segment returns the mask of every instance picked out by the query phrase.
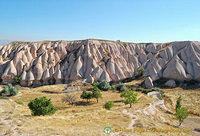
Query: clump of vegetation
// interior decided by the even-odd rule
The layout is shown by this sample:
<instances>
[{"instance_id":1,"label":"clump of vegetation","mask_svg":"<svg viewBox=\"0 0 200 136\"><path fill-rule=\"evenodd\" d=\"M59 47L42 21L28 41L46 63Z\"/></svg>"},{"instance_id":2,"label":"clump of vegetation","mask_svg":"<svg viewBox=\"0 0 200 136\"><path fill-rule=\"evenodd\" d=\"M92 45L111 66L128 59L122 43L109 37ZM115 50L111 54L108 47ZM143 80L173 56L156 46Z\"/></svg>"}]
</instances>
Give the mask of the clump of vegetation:
<instances>
[{"instance_id":1,"label":"clump of vegetation","mask_svg":"<svg viewBox=\"0 0 200 136\"><path fill-rule=\"evenodd\" d=\"M145 94L150 93L148 92L156 91L161 92L160 89L161 88L154 88L150 89L138 88L132 88L132 90L137 91L139 91Z\"/></svg>"},{"instance_id":2,"label":"clump of vegetation","mask_svg":"<svg viewBox=\"0 0 200 136\"><path fill-rule=\"evenodd\" d=\"M180 95L176 103L176 113L178 109L181 108L182 105L181 104L182 99Z\"/></svg>"},{"instance_id":3,"label":"clump of vegetation","mask_svg":"<svg viewBox=\"0 0 200 136\"><path fill-rule=\"evenodd\" d=\"M17 104L23 105L23 102L21 101L16 101Z\"/></svg>"},{"instance_id":4,"label":"clump of vegetation","mask_svg":"<svg viewBox=\"0 0 200 136\"><path fill-rule=\"evenodd\" d=\"M77 98L76 95L71 95L73 94L69 95L71 94L66 94L66 95L62 100L62 102L67 102L71 105L72 105L76 102Z\"/></svg>"},{"instance_id":5,"label":"clump of vegetation","mask_svg":"<svg viewBox=\"0 0 200 136\"><path fill-rule=\"evenodd\" d=\"M133 90L128 90L126 91L125 91L121 93L121 97L124 97L126 99L123 101L126 105L129 104L130 104L130 109L132 106L132 104L134 104L138 102L137 95Z\"/></svg>"},{"instance_id":6,"label":"clump of vegetation","mask_svg":"<svg viewBox=\"0 0 200 136\"><path fill-rule=\"evenodd\" d=\"M112 101L107 101L104 106L105 109L109 110L114 106L114 102Z\"/></svg>"},{"instance_id":7,"label":"clump of vegetation","mask_svg":"<svg viewBox=\"0 0 200 136\"><path fill-rule=\"evenodd\" d=\"M44 97L35 98L35 99L30 101L28 104L28 106L31 111L33 116L37 116L44 115L42 116L46 115L50 115L55 113L56 109L53 105L51 101L51 99L47 99L44 95Z\"/></svg>"},{"instance_id":8,"label":"clump of vegetation","mask_svg":"<svg viewBox=\"0 0 200 136\"><path fill-rule=\"evenodd\" d=\"M134 79L135 81L135 76L132 76L132 77L124 79L122 82L124 83L133 81Z\"/></svg>"},{"instance_id":9,"label":"clump of vegetation","mask_svg":"<svg viewBox=\"0 0 200 136\"><path fill-rule=\"evenodd\" d=\"M160 88L155 87L155 88L150 89L153 91L160 91Z\"/></svg>"},{"instance_id":10,"label":"clump of vegetation","mask_svg":"<svg viewBox=\"0 0 200 136\"><path fill-rule=\"evenodd\" d=\"M92 93L91 92L83 91L80 97L80 98L84 99L88 99L87 100L88 103L89 101L92 97Z\"/></svg>"},{"instance_id":11,"label":"clump of vegetation","mask_svg":"<svg viewBox=\"0 0 200 136\"><path fill-rule=\"evenodd\" d=\"M30 71L31 67L30 67L25 70L27 72L29 72Z\"/></svg>"},{"instance_id":12,"label":"clump of vegetation","mask_svg":"<svg viewBox=\"0 0 200 136\"><path fill-rule=\"evenodd\" d=\"M92 97L95 98L96 98L98 104L99 97L100 98L102 98L101 90L99 88L95 87L94 88L92 91Z\"/></svg>"},{"instance_id":13,"label":"clump of vegetation","mask_svg":"<svg viewBox=\"0 0 200 136\"><path fill-rule=\"evenodd\" d=\"M137 73L137 77L141 77L142 76L144 72L144 68L138 68L137 71L138 75Z\"/></svg>"},{"instance_id":14,"label":"clump of vegetation","mask_svg":"<svg viewBox=\"0 0 200 136\"><path fill-rule=\"evenodd\" d=\"M189 112L186 108L182 107L181 107L179 108L178 108L175 114L174 113L175 117L179 120L179 127L181 125L185 118L186 120L187 116L188 118Z\"/></svg>"},{"instance_id":15,"label":"clump of vegetation","mask_svg":"<svg viewBox=\"0 0 200 136\"><path fill-rule=\"evenodd\" d=\"M15 77L14 79L15 83L19 84L22 80L22 78L20 77Z\"/></svg>"},{"instance_id":16,"label":"clump of vegetation","mask_svg":"<svg viewBox=\"0 0 200 136\"><path fill-rule=\"evenodd\" d=\"M115 85L115 87L118 91L122 92L127 90L128 88L122 83Z\"/></svg>"},{"instance_id":17,"label":"clump of vegetation","mask_svg":"<svg viewBox=\"0 0 200 136\"><path fill-rule=\"evenodd\" d=\"M73 58L74 63L77 59L75 58Z\"/></svg>"},{"instance_id":18,"label":"clump of vegetation","mask_svg":"<svg viewBox=\"0 0 200 136\"><path fill-rule=\"evenodd\" d=\"M96 81L90 84L94 87L97 87L99 83L100 82L96 82Z\"/></svg>"},{"instance_id":19,"label":"clump of vegetation","mask_svg":"<svg viewBox=\"0 0 200 136\"><path fill-rule=\"evenodd\" d=\"M105 91L112 89L111 88L110 84L105 80L103 80L103 81L97 84L97 87L102 90Z\"/></svg>"},{"instance_id":20,"label":"clump of vegetation","mask_svg":"<svg viewBox=\"0 0 200 136\"><path fill-rule=\"evenodd\" d=\"M9 85L6 85L0 93L0 96L13 96L17 95L18 91L18 88L13 86L12 84L7 84Z\"/></svg>"}]
</instances>

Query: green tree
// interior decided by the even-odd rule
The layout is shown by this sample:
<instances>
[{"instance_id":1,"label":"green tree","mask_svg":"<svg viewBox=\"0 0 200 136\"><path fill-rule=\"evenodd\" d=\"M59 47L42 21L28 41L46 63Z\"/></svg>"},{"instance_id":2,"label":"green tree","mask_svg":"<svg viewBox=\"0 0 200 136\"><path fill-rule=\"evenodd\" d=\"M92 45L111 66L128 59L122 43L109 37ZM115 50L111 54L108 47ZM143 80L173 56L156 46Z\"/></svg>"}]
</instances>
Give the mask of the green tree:
<instances>
[{"instance_id":1,"label":"green tree","mask_svg":"<svg viewBox=\"0 0 200 136\"><path fill-rule=\"evenodd\" d=\"M46 115L50 115L55 113L56 109L51 102L51 99L47 99L44 95L44 97L34 98L36 99L32 100L28 103L28 106L31 111L33 116L37 116L44 115L42 116Z\"/></svg>"},{"instance_id":2,"label":"green tree","mask_svg":"<svg viewBox=\"0 0 200 136\"><path fill-rule=\"evenodd\" d=\"M97 87L102 90L106 91L111 89L111 87L109 83L105 80L104 80L98 84Z\"/></svg>"},{"instance_id":3,"label":"green tree","mask_svg":"<svg viewBox=\"0 0 200 136\"><path fill-rule=\"evenodd\" d=\"M110 110L114 105L113 101L107 101L104 106L105 109Z\"/></svg>"},{"instance_id":4,"label":"green tree","mask_svg":"<svg viewBox=\"0 0 200 136\"><path fill-rule=\"evenodd\" d=\"M98 104L99 97L100 98L102 98L101 90L99 88L95 87L94 88L92 91L92 97L95 98L96 98Z\"/></svg>"},{"instance_id":5,"label":"green tree","mask_svg":"<svg viewBox=\"0 0 200 136\"><path fill-rule=\"evenodd\" d=\"M182 124L183 120L187 118L189 114L189 112L186 108L182 107L178 108L175 114L174 113L175 117L179 120L179 126Z\"/></svg>"},{"instance_id":6,"label":"green tree","mask_svg":"<svg viewBox=\"0 0 200 136\"><path fill-rule=\"evenodd\" d=\"M9 84L5 86L0 93L0 96L13 96L17 94L18 92L18 88L13 86L12 84Z\"/></svg>"},{"instance_id":7,"label":"green tree","mask_svg":"<svg viewBox=\"0 0 200 136\"><path fill-rule=\"evenodd\" d=\"M137 98L137 94L132 90L126 90L128 91L124 91L121 93L121 97L124 97L125 99L123 102L126 104L130 104L130 109L132 106L132 104L137 103L138 99Z\"/></svg>"},{"instance_id":8,"label":"green tree","mask_svg":"<svg viewBox=\"0 0 200 136\"><path fill-rule=\"evenodd\" d=\"M92 97L92 93L84 91L83 91L80 97L80 98L85 99L87 99L87 103Z\"/></svg>"},{"instance_id":9,"label":"green tree","mask_svg":"<svg viewBox=\"0 0 200 136\"><path fill-rule=\"evenodd\" d=\"M176 103L176 113L178 109L181 108L181 103L182 99L180 95Z\"/></svg>"}]
</instances>

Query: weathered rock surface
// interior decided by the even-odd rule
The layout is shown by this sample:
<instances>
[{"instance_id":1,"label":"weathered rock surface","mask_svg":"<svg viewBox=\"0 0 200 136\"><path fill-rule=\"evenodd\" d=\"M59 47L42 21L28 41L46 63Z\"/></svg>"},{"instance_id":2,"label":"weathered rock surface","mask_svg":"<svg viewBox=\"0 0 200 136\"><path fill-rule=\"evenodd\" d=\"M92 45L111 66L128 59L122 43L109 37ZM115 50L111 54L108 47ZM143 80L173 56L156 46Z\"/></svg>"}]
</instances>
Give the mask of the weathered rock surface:
<instances>
[{"instance_id":1,"label":"weathered rock surface","mask_svg":"<svg viewBox=\"0 0 200 136\"><path fill-rule=\"evenodd\" d=\"M189 41L183 42L161 43L130 43L100 40L90 39L89 40L69 41L54 41L32 42L13 42L0 48L0 78L3 83L12 83L15 77L22 77L21 85L26 86L35 86L59 83L65 83L72 80L82 79L87 82L100 81L104 80L111 81L119 81L131 77L137 73L137 69L141 67L145 69L144 75L149 77L153 81L163 78L181 80L181 81L194 79L200 81L200 42L193 42Z\"/></svg>"},{"instance_id":2,"label":"weathered rock surface","mask_svg":"<svg viewBox=\"0 0 200 136\"><path fill-rule=\"evenodd\" d=\"M153 87L153 80L150 78L152 77L148 77L144 82L145 87L148 89L152 89Z\"/></svg>"},{"instance_id":3,"label":"weathered rock surface","mask_svg":"<svg viewBox=\"0 0 200 136\"><path fill-rule=\"evenodd\" d=\"M165 86L173 88L176 87L176 82L173 80L168 80L165 84Z\"/></svg>"}]
</instances>

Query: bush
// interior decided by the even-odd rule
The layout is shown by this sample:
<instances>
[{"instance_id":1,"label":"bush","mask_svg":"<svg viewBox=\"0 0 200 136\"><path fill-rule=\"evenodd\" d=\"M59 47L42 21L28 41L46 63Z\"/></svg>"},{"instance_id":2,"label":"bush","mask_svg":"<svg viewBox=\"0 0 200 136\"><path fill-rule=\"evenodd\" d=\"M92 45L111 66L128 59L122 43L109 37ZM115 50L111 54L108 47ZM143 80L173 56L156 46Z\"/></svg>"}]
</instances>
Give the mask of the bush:
<instances>
[{"instance_id":1,"label":"bush","mask_svg":"<svg viewBox=\"0 0 200 136\"><path fill-rule=\"evenodd\" d=\"M80 97L80 98L85 99L87 99L87 103L92 97L92 93L84 91L83 91Z\"/></svg>"},{"instance_id":2,"label":"bush","mask_svg":"<svg viewBox=\"0 0 200 136\"><path fill-rule=\"evenodd\" d=\"M142 89L142 93L147 94L150 92L152 92L152 89Z\"/></svg>"},{"instance_id":3,"label":"bush","mask_svg":"<svg viewBox=\"0 0 200 136\"><path fill-rule=\"evenodd\" d=\"M139 77L143 75L144 71L144 68L139 68L137 69L138 75Z\"/></svg>"},{"instance_id":4,"label":"bush","mask_svg":"<svg viewBox=\"0 0 200 136\"><path fill-rule=\"evenodd\" d=\"M111 88L111 90L116 90L116 85L112 85Z\"/></svg>"},{"instance_id":5,"label":"bush","mask_svg":"<svg viewBox=\"0 0 200 136\"><path fill-rule=\"evenodd\" d=\"M153 88L152 87L152 91L160 91L160 88L155 88L157 87Z\"/></svg>"},{"instance_id":6,"label":"bush","mask_svg":"<svg viewBox=\"0 0 200 136\"><path fill-rule=\"evenodd\" d=\"M97 87L99 83L100 82L96 82L96 81L90 84L93 85L91 86Z\"/></svg>"},{"instance_id":7,"label":"bush","mask_svg":"<svg viewBox=\"0 0 200 136\"><path fill-rule=\"evenodd\" d=\"M2 91L0 92L0 96L15 96L18 92L18 88L14 87L12 84L8 84L8 85L4 87Z\"/></svg>"},{"instance_id":8,"label":"bush","mask_svg":"<svg viewBox=\"0 0 200 136\"><path fill-rule=\"evenodd\" d=\"M123 83L119 83L121 84L118 84L115 86L118 91L122 92L127 90L128 89Z\"/></svg>"},{"instance_id":9,"label":"bush","mask_svg":"<svg viewBox=\"0 0 200 136\"><path fill-rule=\"evenodd\" d=\"M76 95L71 95L66 93L66 95L62 100L62 102L67 102L71 105L72 105L76 102L77 98Z\"/></svg>"},{"instance_id":10,"label":"bush","mask_svg":"<svg viewBox=\"0 0 200 136\"><path fill-rule=\"evenodd\" d=\"M113 101L109 101L105 103L104 108L108 110L110 110L114 105Z\"/></svg>"},{"instance_id":11,"label":"bush","mask_svg":"<svg viewBox=\"0 0 200 136\"><path fill-rule=\"evenodd\" d=\"M162 93L159 88L146 89L142 88L134 88L134 91L139 91L145 94L146 94L153 91L158 91Z\"/></svg>"},{"instance_id":12,"label":"bush","mask_svg":"<svg viewBox=\"0 0 200 136\"><path fill-rule=\"evenodd\" d=\"M22 80L22 78L20 77L15 77L14 79L15 83L19 84Z\"/></svg>"},{"instance_id":13,"label":"bush","mask_svg":"<svg viewBox=\"0 0 200 136\"><path fill-rule=\"evenodd\" d=\"M28 106L31 111L33 116L37 116L44 115L42 116L46 115L50 115L55 113L56 109L51 102L51 99L47 99L46 97L41 97L39 98L35 98L35 99L30 101L28 105Z\"/></svg>"},{"instance_id":14,"label":"bush","mask_svg":"<svg viewBox=\"0 0 200 136\"><path fill-rule=\"evenodd\" d=\"M111 87L109 83L105 80L104 80L98 84L97 87L102 90L106 91L111 89Z\"/></svg>"}]
</instances>

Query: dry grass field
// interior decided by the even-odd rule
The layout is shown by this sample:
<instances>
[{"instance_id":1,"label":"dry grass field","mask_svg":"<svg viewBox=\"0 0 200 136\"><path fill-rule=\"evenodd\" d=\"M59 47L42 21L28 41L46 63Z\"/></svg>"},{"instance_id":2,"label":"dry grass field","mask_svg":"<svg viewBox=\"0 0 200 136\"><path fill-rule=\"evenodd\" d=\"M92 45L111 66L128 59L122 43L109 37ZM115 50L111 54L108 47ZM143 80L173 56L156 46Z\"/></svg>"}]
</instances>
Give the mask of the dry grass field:
<instances>
[{"instance_id":1,"label":"dry grass field","mask_svg":"<svg viewBox=\"0 0 200 136\"><path fill-rule=\"evenodd\" d=\"M128 115L121 113L125 110L137 116L138 119L134 125L134 127L139 128L151 128L162 129L160 128L170 129L174 128L177 124L177 120L172 115L176 100L180 94L183 99L183 106L187 107L192 113L199 115L200 111L199 109L200 99L200 91L196 90L182 90L181 88L171 89L167 89L163 90L166 96L165 101L166 106L169 110L170 113L160 109L155 115L146 115L136 111L141 111L149 106L149 104L154 102L157 100L155 98L149 97L137 91L139 100L138 103L134 104L132 108L129 108L129 105L125 105L122 103L123 99L117 91L109 90L111 91L103 91L102 94L103 98L99 100L97 104L95 99L90 100L90 104L84 105L83 101L80 97L81 92L75 93L77 100L77 104L73 106L62 102L63 97L65 97L64 91L63 91L66 85L64 84L60 84L58 85L53 85L45 86L34 88L23 88L19 91L18 95L12 97L8 100L0 99L0 136L3 135L13 136L14 135L28 135L47 136L51 135L72 136L100 136L104 136L104 128L107 126L111 127L113 131L115 127L116 128L127 128L132 120ZM58 109L54 115L46 116L32 116L30 111L27 105L29 101L33 99L41 96L45 96L51 99L53 104ZM190 135L193 133L185 133L183 132L179 133L175 132L167 133L161 133L153 132L143 133L135 132L136 135L182 135ZM109 100L114 101L115 106L111 110L107 110L103 108L104 103ZM92 88L92 85L83 85L82 88L83 90ZM187 128L188 123L184 123L182 128ZM195 116L191 116L191 118L200 118Z\"/></svg>"}]
</instances>

